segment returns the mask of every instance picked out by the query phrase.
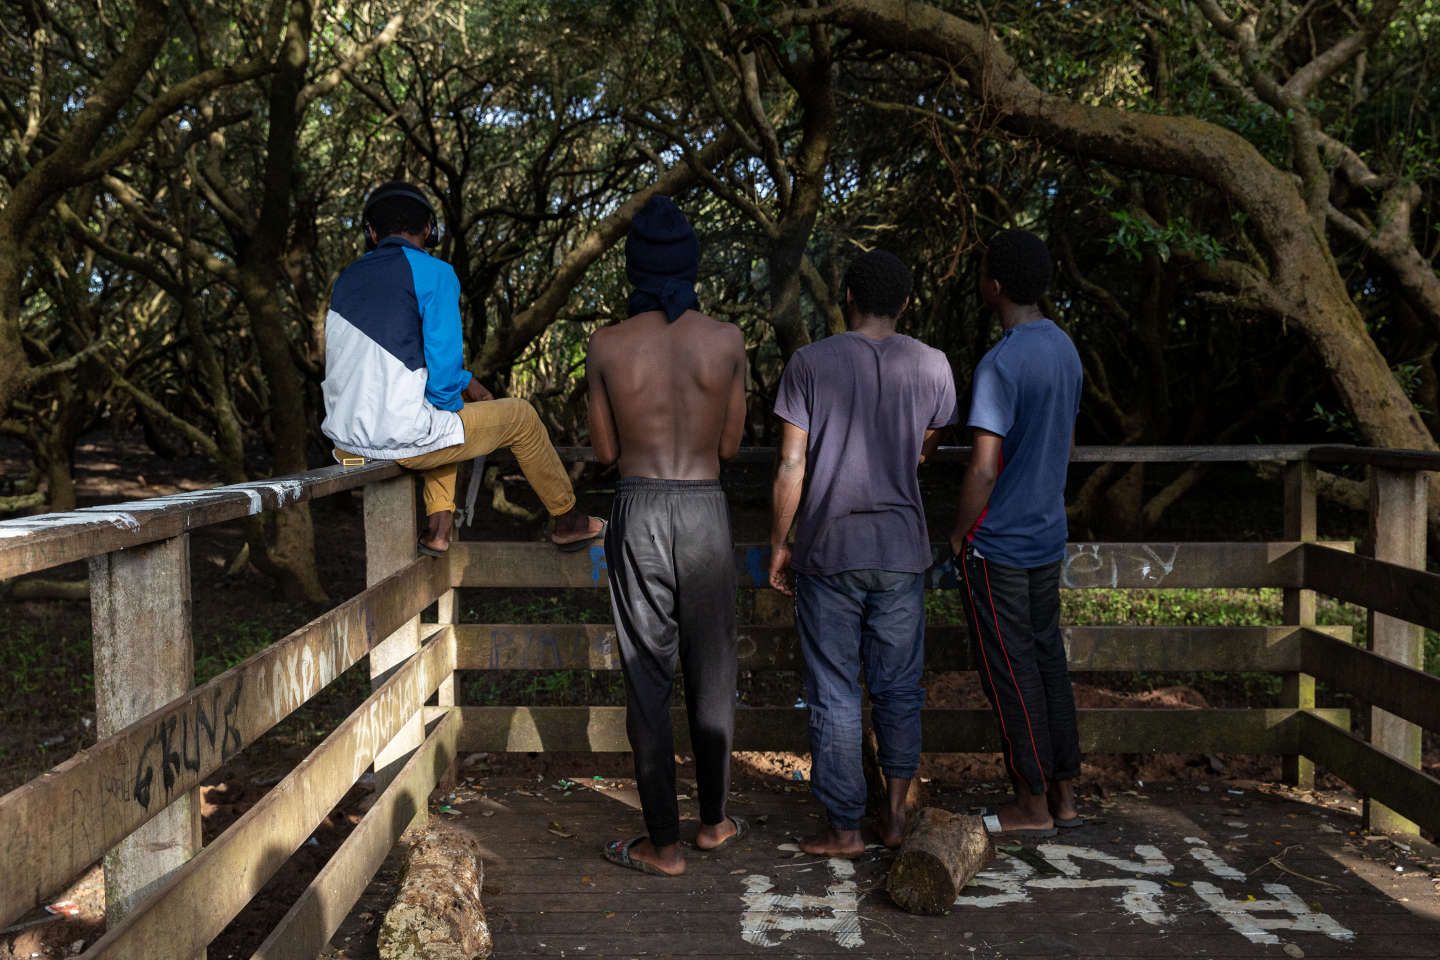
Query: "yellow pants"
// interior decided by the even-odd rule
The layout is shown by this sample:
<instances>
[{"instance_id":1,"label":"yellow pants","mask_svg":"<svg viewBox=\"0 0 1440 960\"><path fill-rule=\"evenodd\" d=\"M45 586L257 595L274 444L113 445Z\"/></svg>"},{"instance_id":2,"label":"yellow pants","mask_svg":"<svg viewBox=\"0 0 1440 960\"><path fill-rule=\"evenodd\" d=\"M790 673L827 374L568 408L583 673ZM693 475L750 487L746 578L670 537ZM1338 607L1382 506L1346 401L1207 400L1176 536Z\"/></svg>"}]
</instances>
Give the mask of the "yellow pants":
<instances>
[{"instance_id":1,"label":"yellow pants","mask_svg":"<svg viewBox=\"0 0 1440 960\"><path fill-rule=\"evenodd\" d=\"M503 447L511 449L525 476L550 514L559 517L574 508L576 500L569 476L550 442L548 434L532 405L524 399L506 398L465 404L459 414L464 425L464 443L396 461L403 467L424 472L423 497L427 516L455 509L455 492L459 464Z\"/></svg>"}]
</instances>

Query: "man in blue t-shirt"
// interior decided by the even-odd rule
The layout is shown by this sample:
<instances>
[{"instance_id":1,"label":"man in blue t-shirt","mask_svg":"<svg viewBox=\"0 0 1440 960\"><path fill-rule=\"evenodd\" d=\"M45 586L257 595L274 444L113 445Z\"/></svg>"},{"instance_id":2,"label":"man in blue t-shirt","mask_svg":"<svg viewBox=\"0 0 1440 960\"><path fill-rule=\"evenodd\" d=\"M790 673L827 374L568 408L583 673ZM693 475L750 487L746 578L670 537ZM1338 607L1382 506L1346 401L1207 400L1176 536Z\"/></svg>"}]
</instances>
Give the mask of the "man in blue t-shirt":
<instances>
[{"instance_id":1,"label":"man in blue t-shirt","mask_svg":"<svg viewBox=\"0 0 1440 960\"><path fill-rule=\"evenodd\" d=\"M981 298L1002 319L1003 335L976 367L968 425L974 429L973 452L964 481L950 541L980 660L979 677L1000 725L1004 755L1015 788L1015 799L984 818L992 833L1053 836L1057 826L1079 826L1072 786L1081 766L1074 700L1059 623L1059 579L1068 536L1064 495L1082 386L1082 365L1072 341L1037 305L1050 283L1054 263L1043 241L1027 231L1007 230L991 239L980 273Z\"/></svg>"},{"instance_id":2,"label":"man in blue t-shirt","mask_svg":"<svg viewBox=\"0 0 1440 960\"><path fill-rule=\"evenodd\" d=\"M905 829L905 799L920 759L925 573L932 560L916 469L938 442L938 430L955 422L956 406L953 377L945 354L896 331L896 322L910 300L911 272L895 255L876 249L854 260L844 277L848 331L805 346L789 359L776 396L775 411L783 422L779 462L774 483L770 578L773 587L796 597L795 620L805 661L814 794L826 810L829 829L801 842L806 853L855 858L865 850L859 828L868 795L862 767L862 671L871 701L879 764L886 779L888 798L879 831L886 846L899 846ZM787 544L793 520L796 527L793 549Z\"/></svg>"}]
</instances>

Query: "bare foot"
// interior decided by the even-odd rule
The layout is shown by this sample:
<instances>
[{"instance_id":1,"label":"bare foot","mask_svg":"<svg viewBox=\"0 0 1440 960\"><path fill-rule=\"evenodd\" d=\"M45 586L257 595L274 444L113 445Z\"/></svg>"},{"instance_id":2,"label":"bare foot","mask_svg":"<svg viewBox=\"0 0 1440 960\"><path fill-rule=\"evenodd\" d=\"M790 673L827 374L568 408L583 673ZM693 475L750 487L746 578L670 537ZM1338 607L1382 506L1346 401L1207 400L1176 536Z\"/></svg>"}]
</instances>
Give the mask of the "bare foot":
<instances>
[{"instance_id":1,"label":"bare foot","mask_svg":"<svg viewBox=\"0 0 1440 960\"><path fill-rule=\"evenodd\" d=\"M695 842L696 848L702 851L709 851L718 848L737 835L738 827L731 818L727 817L718 824L702 824Z\"/></svg>"},{"instance_id":2,"label":"bare foot","mask_svg":"<svg viewBox=\"0 0 1440 960\"><path fill-rule=\"evenodd\" d=\"M1054 826L1053 820L1044 806L1042 798L1032 798L1041 801L1036 810L1037 804L1013 801L997 808L993 812L999 819L1002 832L1052 830Z\"/></svg>"},{"instance_id":3,"label":"bare foot","mask_svg":"<svg viewBox=\"0 0 1440 960\"><path fill-rule=\"evenodd\" d=\"M907 821L907 804L912 778L886 776L886 806L877 819L877 831L882 842L888 849L898 849L903 842Z\"/></svg>"},{"instance_id":4,"label":"bare foot","mask_svg":"<svg viewBox=\"0 0 1440 960\"><path fill-rule=\"evenodd\" d=\"M888 849L898 849L902 844L904 838L906 826L906 817L903 810L897 814L890 812L882 813L876 820L876 830L880 840Z\"/></svg>"},{"instance_id":5,"label":"bare foot","mask_svg":"<svg viewBox=\"0 0 1440 960\"><path fill-rule=\"evenodd\" d=\"M1054 820L1073 820L1079 816L1075 801L1075 797L1073 781L1054 781L1049 784L1046 796L1049 811Z\"/></svg>"},{"instance_id":6,"label":"bare foot","mask_svg":"<svg viewBox=\"0 0 1440 960\"><path fill-rule=\"evenodd\" d=\"M443 553L449 548L453 525L453 511L441 511L428 516L428 528L427 533L422 539L422 544L434 551Z\"/></svg>"},{"instance_id":7,"label":"bare foot","mask_svg":"<svg viewBox=\"0 0 1440 960\"><path fill-rule=\"evenodd\" d=\"M820 834L802 840L800 844L802 850L810 855L853 859L862 855L864 851L864 843L859 830L850 830L840 831L832 828Z\"/></svg>"},{"instance_id":8,"label":"bare foot","mask_svg":"<svg viewBox=\"0 0 1440 960\"><path fill-rule=\"evenodd\" d=\"M562 546L583 542L598 537L604 530L604 520L579 512L576 508L571 511L556 519L554 530L550 538L555 545Z\"/></svg>"},{"instance_id":9,"label":"bare foot","mask_svg":"<svg viewBox=\"0 0 1440 960\"><path fill-rule=\"evenodd\" d=\"M649 864L668 876L679 876L685 872L686 863L679 843L657 848L647 837L630 846L629 854L631 859Z\"/></svg>"}]
</instances>

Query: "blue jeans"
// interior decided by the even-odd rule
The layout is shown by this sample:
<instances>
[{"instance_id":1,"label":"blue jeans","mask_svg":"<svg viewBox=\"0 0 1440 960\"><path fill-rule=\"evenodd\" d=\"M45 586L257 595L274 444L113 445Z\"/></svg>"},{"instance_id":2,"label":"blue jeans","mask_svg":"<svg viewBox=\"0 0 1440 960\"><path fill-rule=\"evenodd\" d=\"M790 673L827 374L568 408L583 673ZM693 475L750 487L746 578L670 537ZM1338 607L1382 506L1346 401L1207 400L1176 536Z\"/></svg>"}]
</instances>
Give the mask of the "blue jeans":
<instances>
[{"instance_id":1,"label":"blue jeans","mask_svg":"<svg viewBox=\"0 0 1440 960\"><path fill-rule=\"evenodd\" d=\"M806 689L812 757L812 788L835 830L857 830L866 807L867 791L862 762L862 669L871 700L871 716L879 744L879 763L886 777L914 777L920 758L924 624L924 574L859 569L831 575L796 575L796 624L806 665Z\"/></svg>"}]
</instances>

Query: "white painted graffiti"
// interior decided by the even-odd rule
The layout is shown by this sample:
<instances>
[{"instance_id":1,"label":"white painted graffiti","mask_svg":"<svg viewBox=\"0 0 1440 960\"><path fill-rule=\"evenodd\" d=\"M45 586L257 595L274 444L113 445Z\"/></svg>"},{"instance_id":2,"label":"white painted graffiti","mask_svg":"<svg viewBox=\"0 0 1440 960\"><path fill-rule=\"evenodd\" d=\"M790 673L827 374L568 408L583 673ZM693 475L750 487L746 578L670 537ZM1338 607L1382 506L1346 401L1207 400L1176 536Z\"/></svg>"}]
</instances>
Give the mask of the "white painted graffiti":
<instances>
[{"instance_id":1,"label":"white painted graffiti","mask_svg":"<svg viewBox=\"0 0 1440 960\"><path fill-rule=\"evenodd\" d=\"M847 860L831 859L826 862L832 878L823 896L804 894L776 894L774 879L760 874L751 874L744 878L745 892L742 897L745 908L741 918L741 934L746 943L763 947L776 947L799 932L812 932L833 936L838 945L847 948L863 946L858 909L858 894L854 864Z\"/></svg>"},{"instance_id":2,"label":"white painted graffiti","mask_svg":"<svg viewBox=\"0 0 1440 960\"><path fill-rule=\"evenodd\" d=\"M1093 544L1073 544L1066 556L1061 573L1062 585L1071 588L1106 587L1111 589L1120 585L1122 568L1134 579L1147 586L1157 586L1174 572L1180 549L1179 544L1136 544L1118 548L1109 545Z\"/></svg>"},{"instance_id":3,"label":"white painted graffiti","mask_svg":"<svg viewBox=\"0 0 1440 960\"><path fill-rule=\"evenodd\" d=\"M1137 859L1133 860L1090 848L1058 844L1041 844L1036 851L1060 876L1038 876L1035 867L1019 858L1007 856L980 874L956 901L957 908L983 909L1033 901L1035 892L1055 890L1119 889L1118 905L1129 914L1155 927L1171 923L1176 917L1161 906L1163 895L1183 896L1188 889L1204 906L1233 930L1257 945L1279 943L1275 931L1317 933L1338 941L1352 941L1355 935L1328 915L1313 910L1285 884L1262 884L1269 899L1231 898L1210 881L1172 882L1170 890L1153 880L1132 876L1136 874L1171 877L1175 866L1154 846L1138 845L1133 848ZM1189 857L1202 865L1213 878L1233 881L1246 879L1246 875L1226 862L1199 837L1186 837ZM1082 877L1081 861L1099 865L1130 876Z\"/></svg>"},{"instance_id":4,"label":"white painted graffiti","mask_svg":"<svg viewBox=\"0 0 1440 960\"><path fill-rule=\"evenodd\" d=\"M1193 890L1209 908L1250 941L1259 944L1276 944L1280 941L1273 931L1280 930L1322 934L1334 940L1352 941L1355 935L1326 914L1313 912L1303 900L1284 884L1264 884L1262 889L1274 899L1237 900L1227 897L1216 885L1203 881L1193 883ZM1282 916L1258 916L1267 913L1278 913Z\"/></svg>"}]
</instances>

